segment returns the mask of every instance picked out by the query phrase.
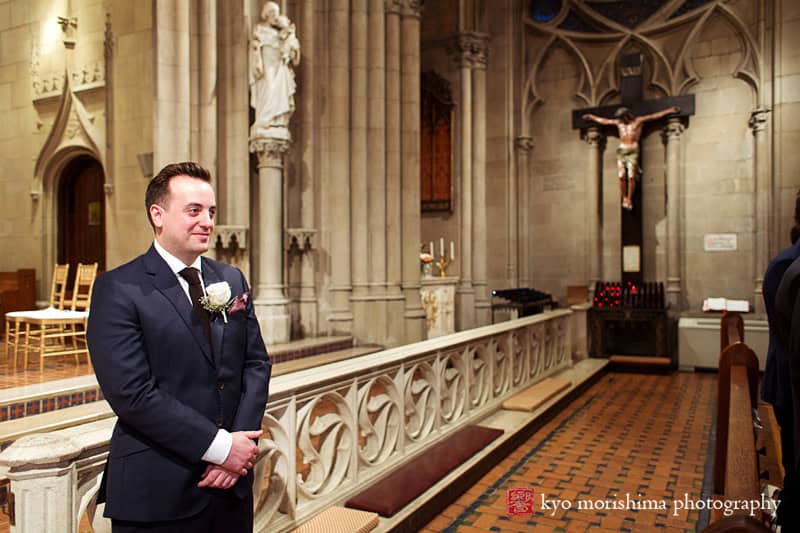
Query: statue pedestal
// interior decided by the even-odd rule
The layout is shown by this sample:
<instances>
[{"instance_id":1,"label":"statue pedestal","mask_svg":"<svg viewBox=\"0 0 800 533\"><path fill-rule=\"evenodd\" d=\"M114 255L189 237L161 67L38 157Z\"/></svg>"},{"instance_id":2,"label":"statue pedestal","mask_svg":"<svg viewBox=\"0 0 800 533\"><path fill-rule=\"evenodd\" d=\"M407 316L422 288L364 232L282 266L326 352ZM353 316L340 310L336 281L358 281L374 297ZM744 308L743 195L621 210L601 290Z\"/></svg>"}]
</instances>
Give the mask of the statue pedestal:
<instances>
[{"instance_id":1,"label":"statue pedestal","mask_svg":"<svg viewBox=\"0 0 800 533\"><path fill-rule=\"evenodd\" d=\"M459 277L422 277L420 291L422 304L426 314L427 334L427 339L455 333L455 290Z\"/></svg>"}]
</instances>

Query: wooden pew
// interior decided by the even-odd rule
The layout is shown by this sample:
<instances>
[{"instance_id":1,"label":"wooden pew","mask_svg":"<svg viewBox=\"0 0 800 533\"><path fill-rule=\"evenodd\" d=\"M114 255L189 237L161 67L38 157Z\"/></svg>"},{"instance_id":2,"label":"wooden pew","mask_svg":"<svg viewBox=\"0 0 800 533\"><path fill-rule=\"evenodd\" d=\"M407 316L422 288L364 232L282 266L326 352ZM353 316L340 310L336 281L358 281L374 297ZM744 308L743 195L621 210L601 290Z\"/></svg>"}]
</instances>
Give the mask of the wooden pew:
<instances>
[{"instance_id":1,"label":"wooden pew","mask_svg":"<svg viewBox=\"0 0 800 533\"><path fill-rule=\"evenodd\" d=\"M28 310L35 309L35 269L20 269L14 272L0 272L0 318L2 318L6 312ZM4 332L5 324L5 320L0 320L0 335Z\"/></svg>"},{"instance_id":2,"label":"wooden pew","mask_svg":"<svg viewBox=\"0 0 800 533\"><path fill-rule=\"evenodd\" d=\"M714 475L714 492L718 494L722 493L724 489L724 471L726 455L726 443L729 430L728 425L728 414L730 402L730 361L731 355L725 356L725 351L731 344L740 343L744 346L744 328L742 316L737 313L724 313L720 321L720 349L717 404ZM740 354L740 349L735 352ZM727 359L723 364L723 358Z\"/></svg>"},{"instance_id":3,"label":"wooden pew","mask_svg":"<svg viewBox=\"0 0 800 533\"><path fill-rule=\"evenodd\" d=\"M738 341L727 346L720 355L718 385L716 443L714 457L714 476L713 491L715 495L729 501L741 501L760 500L760 494L755 437L752 414L757 402L758 378L758 361L753 351L742 342ZM749 516L750 509L733 510L733 515L713 522L703 533L714 533L738 531L750 531L754 532L769 531L763 524ZM734 325L728 331L729 337L736 337L737 324L735 320L726 323L723 319L723 326Z\"/></svg>"},{"instance_id":4,"label":"wooden pew","mask_svg":"<svg viewBox=\"0 0 800 533\"><path fill-rule=\"evenodd\" d=\"M731 344L738 342L745 342L744 333L744 324L741 314L734 312L727 312L722 315L720 326L720 354Z\"/></svg>"}]
</instances>

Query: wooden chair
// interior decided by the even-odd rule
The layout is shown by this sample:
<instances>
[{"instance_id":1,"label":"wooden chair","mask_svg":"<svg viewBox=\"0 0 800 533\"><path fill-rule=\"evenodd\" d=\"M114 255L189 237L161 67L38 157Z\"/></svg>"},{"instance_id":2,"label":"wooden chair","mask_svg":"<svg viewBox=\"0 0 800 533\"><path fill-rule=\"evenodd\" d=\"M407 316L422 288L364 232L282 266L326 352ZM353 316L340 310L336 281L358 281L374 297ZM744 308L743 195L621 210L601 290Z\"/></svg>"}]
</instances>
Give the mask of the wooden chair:
<instances>
[{"instance_id":1,"label":"wooden chair","mask_svg":"<svg viewBox=\"0 0 800 533\"><path fill-rule=\"evenodd\" d=\"M94 263L90 265L85 265L79 264L74 286L70 308L71 311L84 312L88 315L94 283L97 275L98 263ZM82 343L86 352L88 365L89 364L91 368L91 361L88 355L88 349L85 336L86 328L86 317L82 324L71 322L65 327L73 332L72 341L73 346L77 349L77 345ZM75 354L76 364L78 363L78 353Z\"/></svg>"},{"instance_id":2,"label":"wooden chair","mask_svg":"<svg viewBox=\"0 0 800 533\"><path fill-rule=\"evenodd\" d=\"M88 350L86 342L86 323L88 316L88 310L98 265L95 263L91 265L78 265L70 308L66 309L58 309L50 308L26 313L24 317L24 367L27 368L28 354L32 352L39 352L40 371L43 371L45 357L73 355L77 365L80 354L86 354L88 359ZM16 354L13 365L16 366Z\"/></svg>"},{"instance_id":3,"label":"wooden chair","mask_svg":"<svg viewBox=\"0 0 800 533\"><path fill-rule=\"evenodd\" d=\"M25 337L25 323L26 315L32 312L37 312L32 310L19 310L5 313L6 337L6 355L7 359L13 358L15 368L18 349L23 348L27 345ZM55 264L53 269L49 299L49 308L54 309L63 309L69 272L69 264L60 265Z\"/></svg>"}]
</instances>

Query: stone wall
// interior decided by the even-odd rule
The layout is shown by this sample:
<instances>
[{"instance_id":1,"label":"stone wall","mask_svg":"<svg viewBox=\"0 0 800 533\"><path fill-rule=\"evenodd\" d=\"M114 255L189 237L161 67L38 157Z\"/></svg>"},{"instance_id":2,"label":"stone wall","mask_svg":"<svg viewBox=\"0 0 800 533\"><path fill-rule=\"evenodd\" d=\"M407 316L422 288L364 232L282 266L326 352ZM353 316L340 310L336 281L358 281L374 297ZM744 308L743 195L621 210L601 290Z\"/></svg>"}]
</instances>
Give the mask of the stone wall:
<instances>
[{"instance_id":1,"label":"stone wall","mask_svg":"<svg viewBox=\"0 0 800 533\"><path fill-rule=\"evenodd\" d=\"M600 279L620 278L619 197L615 162L616 136L605 140L597 200L589 197L589 143L570 125L572 109L620 102L614 55L639 48L645 52L646 98L694 93L697 107L680 138L677 226L681 307L696 310L707 295L759 300L759 279L769 258L787 243L800 167L796 146L800 140L800 10L794 1L739 0L706 4L710 12L693 34L694 14L654 28L638 41L622 42L627 33L580 41L576 48L550 42L553 33L526 20L527 1L488 2L457 0L425 3L418 23L419 3L409 0L323 3L297 0L283 3L304 45L291 132L295 143L286 159L283 203L285 227L315 229L312 252L302 259L285 256L283 274L295 336L354 332L358 338L391 346L418 337L422 316L416 293L417 246L441 238L455 243L456 259L447 274L470 279L458 289L463 328L488 322L486 290L526 284L565 299L567 285L588 285L594 258ZM221 224L249 228L249 248L232 259L258 277L259 255L286 250L259 250L253 207L259 191L255 159L247 151L247 36L261 0L227 2L213 25L202 25L214 1L132 2L125 0L74 0L70 15L78 18L72 62L75 96L85 110L96 147L84 134L50 159L40 157L59 111L60 79L67 59L57 19L63 4L49 0L0 0L0 181L0 271L35 266L39 275L39 299L45 296L56 251L55 194L59 172L72 153L95 154L106 172L106 267L112 268L143 252L152 237L141 202L147 182L136 156L153 153L155 172L163 162L193 157L217 167ZM456 103L453 145L453 208L449 213L416 214L412 205L419 194L415 147L416 86L411 73L433 70L449 82ZM665 282L668 276L669 202L662 123L647 129L643 139L644 279ZM710 253L702 249L705 234L736 233L737 251ZM465 168L478 160L486 164L477 195L464 204ZM453 51L454 36L464 34L487 45L485 58ZM465 115L472 132L485 137L485 155L461 140ZM470 107L461 106L465 58L470 61ZM216 101L204 92L208 64L216 65ZM203 43L216 40L219 62L204 52ZM753 111L767 108L766 121L750 123ZM760 131L765 157L758 161L755 133ZM419 31L420 55L407 41ZM518 145L533 146L524 165ZM592 221L595 200L600 212L599 222ZM483 117L468 114L486 104ZM483 101L475 92L485 82ZM269 204L280 210L281 198Z\"/></svg>"}]
</instances>

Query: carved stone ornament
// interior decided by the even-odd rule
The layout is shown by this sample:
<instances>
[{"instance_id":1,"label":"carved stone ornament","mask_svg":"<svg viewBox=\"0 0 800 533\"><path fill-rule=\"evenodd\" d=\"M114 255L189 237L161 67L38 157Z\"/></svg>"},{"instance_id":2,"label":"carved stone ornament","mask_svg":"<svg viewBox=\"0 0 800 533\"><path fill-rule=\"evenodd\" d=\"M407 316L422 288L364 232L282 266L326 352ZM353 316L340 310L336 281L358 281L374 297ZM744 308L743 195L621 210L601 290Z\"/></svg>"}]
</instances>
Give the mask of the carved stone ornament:
<instances>
[{"instance_id":1,"label":"carved stone ornament","mask_svg":"<svg viewBox=\"0 0 800 533\"><path fill-rule=\"evenodd\" d=\"M384 0L384 7L386 14L401 14L403 7L403 0Z\"/></svg>"},{"instance_id":2,"label":"carved stone ornament","mask_svg":"<svg viewBox=\"0 0 800 533\"><path fill-rule=\"evenodd\" d=\"M517 150L524 153L531 152L534 147L533 139L530 137L526 137L522 136L515 139L515 146Z\"/></svg>"},{"instance_id":3,"label":"carved stone ornament","mask_svg":"<svg viewBox=\"0 0 800 533\"><path fill-rule=\"evenodd\" d=\"M762 131L765 129L768 122L770 110L766 108L761 107L752 111L748 122L749 126L753 131L753 132Z\"/></svg>"},{"instance_id":4,"label":"carved stone ornament","mask_svg":"<svg viewBox=\"0 0 800 533\"><path fill-rule=\"evenodd\" d=\"M669 120L667 125L664 129L663 134L665 142L672 140L678 140L685 129L685 127L681 120L677 118L674 118Z\"/></svg>"},{"instance_id":5,"label":"carved stone ornament","mask_svg":"<svg viewBox=\"0 0 800 533\"><path fill-rule=\"evenodd\" d=\"M489 49L488 42L489 38L487 34L475 32L456 33L448 47L450 53L453 57L460 67L477 68L485 68L487 62Z\"/></svg>"},{"instance_id":6,"label":"carved stone ornament","mask_svg":"<svg viewBox=\"0 0 800 533\"><path fill-rule=\"evenodd\" d=\"M32 195L41 194L45 173L51 162L68 152L81 153L91 155L104 167L104 157L100 147L105 146L102 137L95 127L92 118L74 92L69 73L65 72L63 80L65 80L61 96L61 102L50 132L38 156L34 170L34 177L32 185Z\"/></svg>"},{"instance_id":7,"label":"carved stone ornament","mask_svg":"<svg viewBox=\"0 0 800 533\"><path fill-rule=\"evenodd\" d=\"M282 156L289 150L290 144L289 140L277 139L254 139L250 141L250 151L257 154L259 161L259 166L271 166L280 165L282 161Z\"/></svg>"},{"instance_id":8,"label":"carved stone ornament","mask_svg":"<svg viewBox=\"0 0 800 533\"><path fill-rule=\"evenodd\" d=\"M594 127L589 127L586 131L584 139L591 147L600 147L605 140L604 135L600 132L598 128Z\"/></svg>"},{"instance_id":9,"label":"carved stone ornament","mask_svg":"<svg viewBox=\"0 0 800 533\"><path fill-rule=\"evenodd\" d=\"M248 237L248 227L240 225L217 225L214 229L214 234L212 237L212 243L218 242L226 249L231 249L235 245L239 250L247 249Z\"/></svg>"},{"instance_id":10,"label":"carved stone ornament","mask_svg":"<svg viewBox=\"0 0 800 533\"><path fill-rule=\"evenodd\" d=\"M295 251L300 254L313 250L313 238L317 231L315 228L287 228L286 231L287 240L286 249L291 252Z\"/></svg>"},{"instance_id":11,"label":"carved stone ornament","mask_svg":"<svg viewBox=\"0 0 800 533\"><path fill-rule=\"evenodd\" d=\"M420 18L422 8L423 0L401 0L402 8L402 12L403 16L410 17L408 16Z\"/></svg>"}]
</instances>

